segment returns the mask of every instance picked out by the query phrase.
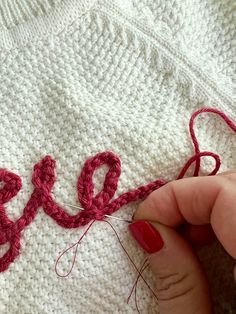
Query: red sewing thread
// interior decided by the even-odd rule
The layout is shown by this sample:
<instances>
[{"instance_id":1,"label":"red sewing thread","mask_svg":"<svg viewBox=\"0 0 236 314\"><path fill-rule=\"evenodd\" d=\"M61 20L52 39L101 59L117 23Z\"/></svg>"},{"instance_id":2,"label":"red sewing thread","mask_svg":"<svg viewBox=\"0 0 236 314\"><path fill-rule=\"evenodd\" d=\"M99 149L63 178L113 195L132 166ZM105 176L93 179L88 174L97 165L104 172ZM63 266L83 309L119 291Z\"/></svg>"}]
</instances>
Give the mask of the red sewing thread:
<instances>
[{"instance_id":1,"label":"red sewing thread","mask_svg":"<svg viewBox=\"0 0 236 314\"><path fill-rule=\"evenodd\" d=\"M72 245L62 252L57 259L55 265L55 269L54 267L56 274L60 277L68 277L69 275L72 271L74 267L76 259L78 248L79 244L81 243L83 239L86 235L89 230L92 226L94 224L95 220L93 220L86 229L85 231L77 242ZM57 269L58 264L62 257L70 250L75 247L76 247L73 257L71 266L69 270L66 274L60 274Z\"/></svg>"},{"instance_id":2,"label":"red sewing thread","mask_svg":"<svg viewBox=\"0 0 236 314\"><path fill-rule=\"evenodd\" d=\"M111 152L102 152L87 160L80 174L77 185L78 195L79 201L84 210L75 215L70 215L56 203L52 196L52 189L56 179L55 170L55 161L49 156L44 157L39 163L35 165L32 177L32 182L34 186L34 190L23 211L21 217L14 222L8 218L4 206L4 204L11 200L21 189L21 178L15 174L4 169L0 169L0 181L6 184L0 189L0 246L8 242L10 246L8 250L0 259L0 272L4 272L20 253L20 240L22 231L32 222L37 214L39 208L42 207L45 213L57 222L61 226L65 228L77 228L85 225L94 220L103 220L105 214L110 215L123 206L134 201L140 200L146 197L153 191L168 183L163 180L157 180L148 184L127 192L112 200L117 188L118 181L121 171L121 166L119 158ZM217 109L205 108L194 113L191 118L189 124L190 134L194 145L195 153L187 162L177 178L182 178L193 162L195 162L194 176L199 175L200 163L201 156L209 156L214 158L216 162L215 168L209 175L216 174L220 166L220 159L218 155L210 152L200 152L199 145L194 130L194 121L198 115L205 112L217 114L221 117L234 132L236 132L236 125L223 113ZM104 181L103 189L95 196L92 178L95 170L104 164L107 164L109 168Z\"/></svg>"},{"instance_id":3,"label":"red sewing thread","mask_svg":"<svg viewBox=\"0 0 236 314\"><path fill-rule=\"evenodd\" d=\"M137 282L140 277L141 277L144 282L149 289L155 297L158 302L158 298L157 296L144 277L143 277L142 273L143 271L141 267L141 270L139 270L136 265L133 261L126 249L121 241L117 232L111 223L105 220L104 221L109 224L117 238L118 241L126 255L130 261L131 263L134 267L138 274L138 277Z\"/></svg>"},{"instance_id":4,"label":"red sewing thread","mask_svg":"<svg viewBox=\"0 0 236 314\"><path fill-rule=\"evenodd\" d=\"M126 302L127 302L127 304L129 303L132 295L137 285L138 281L140 277L140 273L141 275L145 268L146 269L148 267L147 262L148 264L148 259L146 258L142 264L140 268L139 272L135 281L133 285L129 295Z\"/></svg>"},{"instance_id":5,"label":"red sewing thread","mask_svg":"<svg viewBox=\"0 0 236 314\"><path fill-rule=\"evenodd\" d=\"M136 309L138 313L141 313L138 306L137 293L137 288L138 282L140 278L143 273L147 268L149 266L148 261L148 259L145 259L140 269L136 279L133 286L127 299L127 304L128 304L130 300L133 293L134 291L135 299L135 303ZM152 292L154 291L151 291L154 296L158 302L158 298L155 293Z\"/></svg>"},{"instance_id":6,"label":"red sewing thread","mask_svg":"<svg viewBox=\"0 0 236 314\"><path fill-rule=\"evenodd\" d=\"M81 244L82 240L85 236L94 223L95 221L94 219L86 229L78 241L67 248L60 254L56 261L55 266L55 270L56 274L60 277L68 277L71 272L72 272L73 268L74 267L78 249L79 244ZM135 269L138 273L138 275L127 299L127 304L128 304L133 293L134 291L135 295L135 302L136 308L138 313L140 313L138 306L137 299L137 292L136 294L137 286L138 282L140 278L141 277L144 282L153 295L156 299L158 302L158 298L154 291L150 286L143 276L142 274L149 265L147 263L148 260L146 259L139 270L127 250L124 246L120 239L120 238L117 232L112 224L106 220L101 220L106 223L110 226L116 237L122 249ZM69 270L66 274L60 274L57 269L58 264L62 257L70 250L74 248L75 247L76 247L75 252L74 252L71 266Z\"/></svg>"},{"instance_id":7,"label":"red sewing thread","mask_svg":"<svg viewBox=\"0 0 236 314\"><path fill-rule=\"evenodd\" d=\"M77 255L78 247L82 240L85 236L94 223L95 221L94 219L86 229L78 241L64 250L59 256L56 261L55 266L55 270L56 274L60 277L68 277L69 275L72 271L75 264L76 257ZM140 278L141 277L148 288L155 297L157 301L159 301L158 300L157 296L153 290L144 278L142 274L147 267L150 265L147 264L147 260L146 258L144 262L139 270L121 241L119 236L117 232L112 224L106 220L103 220L103 222L107 223L111 228L115 235L122 249L123 250L133 266L138 273L138 275L127 299L127 304L128 304L133 293L134 291L135 295L135 302L136 308L138 313L140 313L138 306L137 299L137 292L136 294L137 286L138 282ZM62 257L70 250L74 248L75 247L76 247L75 252L74 252L71 266L69 270L66 274L60 274L57 269L58 264Z\"/></svg>"},{"instance_id":8,"label":"red sewing thread","mask_svg":"<svg viewBox=\"0 0 236 314\"><path fill-rule=\"evenodd\" d=\"M141 314L141 311L139 309L137 296L137 292L138 282L140 277L139 273L137 279L135 286L134 292L135 296L135 303L136 309L139 314ZM148 264L144 266L140 271L141 274L143 274L143 273L147 268L149 266ZM154 295L155 297L157 296L155 295Z\"/></svg>"}]
</instances>

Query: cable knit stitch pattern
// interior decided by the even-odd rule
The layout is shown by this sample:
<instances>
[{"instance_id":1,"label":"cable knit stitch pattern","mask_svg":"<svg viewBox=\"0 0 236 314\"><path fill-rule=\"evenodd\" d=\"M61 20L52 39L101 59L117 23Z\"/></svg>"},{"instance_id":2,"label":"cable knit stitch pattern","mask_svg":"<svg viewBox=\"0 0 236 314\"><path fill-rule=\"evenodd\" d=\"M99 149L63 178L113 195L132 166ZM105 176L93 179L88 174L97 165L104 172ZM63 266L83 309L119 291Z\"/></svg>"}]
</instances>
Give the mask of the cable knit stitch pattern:
<instances>
[{"instance_id":1,"label":"cable knit stitch pattern","mask_svg":"<svg viewBox=\"0 0 236 314\"><path fill-rule=\"evenodd\" d=\"M66 203L76 203L76 179L86 159L102 151L112 151L119 155L123 163L119 186L120 193L156 178L174 179L189 155L193 155L186 126L193 111L203 106L215 107L226 112L236 121L235 106L235 23L235 1L209 1L169 1L120 1L27 0L15 1L0 1L0 118L0 167L22 175L22 188L17 197L6 204L6 211L12 221L16 221L33 191L33 186L29 184L33 165L45 155L50 154L57 160L58 179L52 191L59 204ZM66 230L57 226L40 210L34 221L23 233L21 243L21 254L6 272L0 274L0 313L20 314L63 313L136 313L134 304L126 305L125 300L135 277L133 270L110 231L104 224L97 222L83 240L73 274L66 280L55 275L53 267L59 252L66 246L77 241L84 230ZM234 313L236 296L230 271L224 271L231 268L232 262L216 244L212 248L199 251L213 284L216 313ZM213 151L221 154L223 162L222 170L235 167L235 137L220 120L203 116L196 124L197 134L202 151ZM115 226L124 244L136 263L141 263L143 256L128 236L126 225L115 221ZM140 284L139 295L140 307L144 313L157 313L156 304L146 287ZM95 186L99 192L104 180L105 169L99 169L95 175ZM117 215L129 218L136 205L125 206ZM208 173L212 168L212 160L205 159L203 163L203 172ZM60 267L68 269L69 257L63 260ZM6 243L0 250L0 257L9 249ZM152 284L152 276L147 272L147 280ZM68 214L75 215L76 211L68 208ZM224 291L221 286L223 279L225 284ZM206 38L206 28L210 34ZM197 12L197 16L189 12Z\"/></svg>"}]
</instances>

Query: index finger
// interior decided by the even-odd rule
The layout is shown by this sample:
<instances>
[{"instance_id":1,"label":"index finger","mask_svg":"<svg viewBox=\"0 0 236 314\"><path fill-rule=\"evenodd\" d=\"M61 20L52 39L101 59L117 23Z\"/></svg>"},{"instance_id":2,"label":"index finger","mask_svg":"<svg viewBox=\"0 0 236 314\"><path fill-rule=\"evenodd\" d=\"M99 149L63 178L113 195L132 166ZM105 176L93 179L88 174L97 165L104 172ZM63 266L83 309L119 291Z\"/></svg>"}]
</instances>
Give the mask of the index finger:
<instances>
[{"instance_id":1,"label":"index finger","mask_svg":"<svg viewBox=\"0 0 236 314\"><path fill-rule=\"evenodd\" d=\"M191 224L196 225L202 225L210 223L218 239L230 255L236 259L236 173L228 173L220 176L187 178L171 182L150 194L147 198L139 207L135 214L135 219L139 219L152 221L156 221L169 226L177 226L186 221Z\"/></svg>"}]
</instances>

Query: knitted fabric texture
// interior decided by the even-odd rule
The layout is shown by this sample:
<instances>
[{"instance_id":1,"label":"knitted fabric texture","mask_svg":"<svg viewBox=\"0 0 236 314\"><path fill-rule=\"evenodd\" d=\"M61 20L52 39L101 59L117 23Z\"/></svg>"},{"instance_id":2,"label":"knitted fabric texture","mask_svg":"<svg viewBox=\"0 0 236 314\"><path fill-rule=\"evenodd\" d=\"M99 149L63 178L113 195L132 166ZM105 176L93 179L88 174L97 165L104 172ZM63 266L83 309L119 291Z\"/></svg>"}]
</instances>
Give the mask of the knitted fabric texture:
<instances>
[{"instance_id":1,"label":"knitted fabric texture","mask_svg":"<svg viewBox=\"0 0 236 314\"><path fill-rule=\"evenodd\" d=\"M63 313L136 313L134 302L126 306L125 301L136 275L110 230L104 223L95 222L80 247L73 273L67 278L58 278L53 269L58 254L65 247L76 242L84 231L83 227L70 229L62 227L76 225L77 210L70 208L60 211L63 203L76 203L77 176L84 179L79 189L81 205L89 209L94 204L99 207L102 200L108 208L117 199L116 188L120 166L117 156L122 160L122 172L119 179L119 195L160 178L157 184L175 179L186 161L193 153L186 126L192 113L202 107L213 107L225 112L235 121L236 48L235 43L235 1L211 0L183 1L125 0L105 1L87 0L28 0L14 1L0 1L0 168L11 170L1 170L0 176L5 185L1 187L0 258L6 258L8 269L0 274L0 313L20 314ZM233 263L218 244L199 251L212 285L216 313L234 313L236 309L236 294L231 271ZM195 130L202 152L212 151L222 157L222 171L236 166L235 156L236 152L235 135L225 127L225 123L211 115L201 115L196 122ZM143 254L129 237L126 224L117 221L113 223L123 243L136 264L141 266ZM158 309L155 301L146 287L140 282L138 293L140 310L145 313L156 313ZM201 158L201 175L209 174L215 166L215 160L207 156ZM136 203L126 205L124 201L122 210L115 215L129 219L136 207ZM95 197L91 193L91 187L84 190L86 180L90 182L98 162L99 166L93 179ZM21 254L13 261L5 257L11 249ZM71 260L69 256L60 261L61 270L67 269ZM106 177L107 153L97 154L106 151L113 151L109 155L108 172L111 176ZM108 180L110 189L103 194L104 177ZM146 271L145 278L152 286L152 274ZM55 181L54 158L57 162L57 181ZM29 219L25 220L23 209L28 209ZM68 216L73 217L72 225L67 221ZM197 165L198 157L191 161ZM58 212L62 214L62 220L57 216ZM194 174L188 171L186 175Z\"/></svg>"},{"instance_id":2,"label":"knitted fabric texture","mask_svg":"<svg viewBox=\"0 0 236 314\"><path fill-rule=\"evenodd\" d=\"M163 180L157 180L146 185L127 192L121 195L116 199L111 201L116 191L119 177L121 173L121 166L119 158L110 152L99 153L94 157L87 160L78 180L77 186L79 203L83 206L83 211L73 216L70 215L53 200L51 193L55 180L55 161L49 156L44 157L40 163L35 165L32 180L35 188L25 208L21 217L14 223L8 218L3 205L16 195L21 188L21 178L6 170L0 170L0 182L2 181L4 185L0 192L0 205L1 221L0 244L10 243L10 248L0 259L0 272L6 270L19 253L20 245L20 235L21 231L30 224L37 214L38 207L43 207L45 213L56 221L61 226L65 228L77 228L83 226L92 221L104 219L105 215L110 215L128 203L140 200L146 197L152 192L167 183ZM236 125L223 113L218 110L210 108L204 108L194 113L191 117L189 127L195 150L195 155L187 161L177 178L181 180L194 161L196 164L193 176L199 176L201 157L206 156L214 157L216 163L215 167L209 175L216 175L220 167L220 157L211 152L200 152L199 144L196 137L194 129L194 121L197 116L202 113L215 113L222 117L231 129L236 133ZM108 164L109 168L105 178L102 190L94 197L94 192L93 177L95 170L104 164Z\"/></svg>"}]
</instances>

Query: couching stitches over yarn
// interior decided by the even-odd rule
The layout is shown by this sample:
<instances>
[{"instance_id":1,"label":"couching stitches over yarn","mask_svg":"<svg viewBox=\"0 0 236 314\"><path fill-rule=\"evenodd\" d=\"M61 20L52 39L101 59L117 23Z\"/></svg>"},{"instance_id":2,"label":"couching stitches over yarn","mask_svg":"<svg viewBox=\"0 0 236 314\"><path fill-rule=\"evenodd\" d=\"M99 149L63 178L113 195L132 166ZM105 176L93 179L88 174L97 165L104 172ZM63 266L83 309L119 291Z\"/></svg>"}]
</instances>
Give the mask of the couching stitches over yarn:
<instances>
[{"instance_id":1,"label":"couching stitches over yarn","mask_svg":"<svg viewBox=\"0 0 236 314\"><path fill-rule=\"evenodd\" d=\"M106 214L110 215L123 206L134 201L140 200L146 197L153 191L167 183L163 180L157 180L148 184L122 194L117 198L113 200L112 199L117 189L118 181L121 171L121 165L120 160L116 155L111 152L102 152L87 160L82 170L77 183L78 198L80 203L84 210L75 215L69 215L64 209L59 206L53 198L51 191L56 179L55 170L56 162L49 156L44 157L39 163L35 165L32 177L32 182L34 186L34 190L29 200L26 205L20 218L14 222L9 219L4 208L4 204L11 200L19 191L22 185L20 177L17 175L4 169L0 169L0 183L1 181L5 184L0 190L0 245L8 243L10 244L8 251L0 258L0 272L4 272L20 253L20 240L22 232L34 219L40 207L42 207L45 213L57 222L61 226L65 228L77 228L85 225L94 220L103 220ZM204 156L210 156L214 158L216 163L215 168L209 175L216 174L220 166L220 160L219 156L211 152L200 152L199 145L193 128L195 118L200 114L204 112L214 113L222 117L231 129L236 133L236 125L223 113L216 109L208 108L204 108L194 113L189 123L190 133L195 149L195 154L186 163L177 178L178 179L183 178L190 166L195 162L195 166L194 175L198 177L200 168L200 159ZM93 177L95 170L106 163L109 168L104 181L103 188L98 194L94 196L94 192Z\"/></svg>"},{"instance_id":2,"label":"couching stitches over yarn","mask_svg":"<svg viewBox=\"0 0 236 314\"><path fill-rule=\"evenodd\" d=\"M163 185L166 182L158 180L123 194L116 199L111 201L116 191L119 177L121 172L121 166L119 158L111 152L103 152L87 160L81 172L77 186L79 200L84 209L72 217L52 199L51 191L56 179L55 170L55 161L49 156L44 157L39 163L34 166L34 170L32 178L32 182L35 188L25 208L21 217L15 222L11 221L7 215L3 205L19 192L21 188L21 180L19 176L6 170L0 170L0 180L4 182L4 186L0 191L0 245L9 242L10 248L0 260L0 272L6 270L19 253L21 232L34 220L40 206L44 209L45 213L55 220L59 225L65 228L75 228L86 225L92 220L102 220L105 214L111 214L127 203L144 198L151 192ZM93 185L92 178L95 170L104 164L109 165L109 170L106 175L103 189L95 197L93 194Z\"/></svg>"}]
</instances>

